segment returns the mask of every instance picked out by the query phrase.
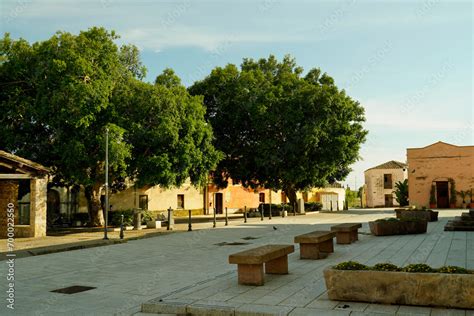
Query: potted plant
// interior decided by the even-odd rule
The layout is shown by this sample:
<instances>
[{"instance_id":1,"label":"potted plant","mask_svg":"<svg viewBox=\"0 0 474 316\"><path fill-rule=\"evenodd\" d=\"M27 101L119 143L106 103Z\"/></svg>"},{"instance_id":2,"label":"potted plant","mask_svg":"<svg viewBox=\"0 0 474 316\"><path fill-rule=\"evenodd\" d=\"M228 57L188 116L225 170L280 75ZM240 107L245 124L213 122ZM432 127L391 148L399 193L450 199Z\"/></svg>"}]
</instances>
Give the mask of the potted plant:
<instances>
[{"instance_id":1,"label":"potted plant","mask_svg":"<svg viewBox=\"0 0 474 316\"><path fill-rule=\"evenodd\" d=\"M462 201L462 208L465 209L466 207L466 197L468 197L470 193L470 192L466 190L467 191L460 190L462 191L456 191L457 194L461 197Z\"/></svg>"},{"instance_id":2,"label":"potted plant","mask_svg":"<svg viewBox=\"0 0 474 316\"><path fill-rule=\"evenodd\" d=\"M474 304L474 277L473 272L460 267L450 266L445 266L435 269L425 264L413 264L403 267L398 267L389 263L379 263L372 267L355 262L344 262L323 271L328 295L331 300L354 301L388 304L434 306L454 308L472 308Z\"/></svg>"},{"instance_id":3,"label":"potted plant","mask_svg":"<svg viewBox=\"0 0 474 316\"><path fill-rule=\"evenodd\" d=\"M436 208L436 189L434 183L431 187L430 194L430 198L429 205L430 203L430 208Z\"/></svg>"},{"instance_id":4,"label":"potted plant","mask_svg":"<svg viewBox=\"0 0 474 316\"><path fill-rule=\"evenodd\" d=\"M467 190L468 194L467 194L469 197L469 205L468 203L467 208L474 208L474 202L472 200L473 195L472 194L472 190L471 188L468 192Z\"/></svg>"},{"instance_id":5,"label":"potted plant","mask_svg":"<svg viewBox=\"0 0 474 316\"><path fill-rule=\"evenodd\" d=\"M456 208L456 192L455 184L454 180L451 179L450 181L451 185L450 192L450 208Z\"/></svg>"},{"instance_id":6,"label":"potted plant","mask_svg":"<svg viewBox=\"0 0 474 316\"><path fill-rule=\"evenodd\" d=\"M148 212L144 212L143 217L143 221L147 223L146 224L147 228L151 228L156 229L161 227L162 226L162 222L164 218L164 215L161 213L159 214L155 217L153 217L152 213Z\"/></svg>"}]
</instances>

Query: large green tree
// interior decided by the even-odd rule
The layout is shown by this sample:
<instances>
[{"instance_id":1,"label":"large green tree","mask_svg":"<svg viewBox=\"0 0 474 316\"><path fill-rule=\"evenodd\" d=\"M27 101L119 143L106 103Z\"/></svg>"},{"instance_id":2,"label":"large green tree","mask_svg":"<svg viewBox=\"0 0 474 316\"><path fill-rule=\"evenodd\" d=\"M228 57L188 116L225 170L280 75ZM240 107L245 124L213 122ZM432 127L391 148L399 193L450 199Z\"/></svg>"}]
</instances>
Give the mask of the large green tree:
<instances>
[{"instance_id":1,"label":"large green tree","mask_svg":"<svg viewBox=\"0 0 474 316\"><path fill-rule=\"evenodd\" d=\"M142 184L180 185L188 176L197 186L215 165L219 155L212 145L212 131L203 118L205 112L201 97L191 97L180 83L171 87L159 84L154 85L142 82L146 69L142 64L136 47L129 45L118 47L115 43L117 35L102 28L92 28L77 35L59 32L46 41L30 44L24 40L12 40L7 33L0 42L0 62L0 122L1 128L0 147L53 168L56 183L67 185L83 185L88 200L91 223L97 225L104 223L100 199L104 186L105 130L109 129L110 169L111 183L121 182L126 178L130 178Z\"/></svg>"},{"instance_id":2,"label":"large green tree","mask_svg":"<svg viewBox=\"0 0 474 316\"><path fill-rule=\"evenodd\" d=\"M240 67L230 64L224 67L217 67L204 79L195 83L190 89L191 94L204 96L204 102L207 108L207 118L212 125L216 137L214 146L225 154L224 159L219 163L215 173L215 181L221 186L225 186L230 177L247 187L261 186L272 189L283 189L292 204L296 202L296 191L343 179L350 171L350 165L358 159L360 146L365 140L367 132L363 128L362 124L365 120L363 107L336 86L333 78L317 69L311 69L306 75L289 55L279 62L273 55L268 58L258 60L244 59Z\"/></svg>"}]
</instances>

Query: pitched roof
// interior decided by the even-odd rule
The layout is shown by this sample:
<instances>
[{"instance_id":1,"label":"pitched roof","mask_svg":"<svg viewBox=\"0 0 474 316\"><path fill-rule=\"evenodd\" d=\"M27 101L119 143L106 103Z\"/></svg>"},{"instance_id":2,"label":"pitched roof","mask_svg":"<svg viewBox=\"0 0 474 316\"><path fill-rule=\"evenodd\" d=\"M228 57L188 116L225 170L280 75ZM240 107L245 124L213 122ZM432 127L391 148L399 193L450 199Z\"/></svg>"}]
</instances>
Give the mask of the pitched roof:
<instances>
[{"instance_id":1,"label":"pitched roof","mask_svg":"<svg viewBox=\"0 0 474 316\"><path fill-rule=\"evenodd\" d=\"M407 164L400 162L392 160L387 162L386 162L377 166L367 169L366 171L374 169L400 169L407 168Z\"/></svg>"},{"instance_id":2,"label":"pitched roof","mask_svg":"<svg viewBox=\"0 0 474 316\"><path fill-rule=\"evenodd\" d=\"M36 163L32 161L15 155L2 150L0 150L0 159L5 159L9 161L13 162L20 166L20 167L25 166L36 171L43 173L48 173L52 171L48 168L40 164Z\"/></svg>"}]
</instances>

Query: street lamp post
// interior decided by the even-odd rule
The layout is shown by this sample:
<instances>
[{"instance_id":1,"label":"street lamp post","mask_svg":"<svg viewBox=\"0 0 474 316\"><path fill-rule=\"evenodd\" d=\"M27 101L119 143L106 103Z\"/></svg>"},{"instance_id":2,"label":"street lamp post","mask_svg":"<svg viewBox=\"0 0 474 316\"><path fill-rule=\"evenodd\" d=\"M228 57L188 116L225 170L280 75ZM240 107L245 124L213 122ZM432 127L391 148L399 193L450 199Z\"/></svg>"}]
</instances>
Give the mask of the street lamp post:
<instances>
[{"instance_id":1,"label":"street lamp post","mask_svg":"<svg viewBox=\"0 0 474 316\"><path fill-rule=\"evenodd\" d=\"M104 233L104 240L108 240L107 232L108 220L109 199L108 192L108 176L109 178L108 171L109 168L108 163L108 133L109 131L107 127L106 130L106 139L105 160L105 204Z\"/></svg>"}]
</instances>

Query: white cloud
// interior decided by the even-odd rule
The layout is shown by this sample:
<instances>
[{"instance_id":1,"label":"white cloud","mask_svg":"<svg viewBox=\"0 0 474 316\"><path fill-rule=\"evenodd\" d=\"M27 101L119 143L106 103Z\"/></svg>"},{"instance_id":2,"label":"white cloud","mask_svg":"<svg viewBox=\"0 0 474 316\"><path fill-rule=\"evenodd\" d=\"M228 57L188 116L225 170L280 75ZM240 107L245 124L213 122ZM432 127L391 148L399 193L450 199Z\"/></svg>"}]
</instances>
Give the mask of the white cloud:
<instances>
[{"instance_id":1,"label":"white cloud","mask_svg":"<svg viewBox=\"0 0 474 316\"><path fill-rule=\"evenodd\" d=\"M437 131L459 131L464 129L473 123L468 121L463 122L463 118L469 120L469 117L453 119L445 117L439 117L441 110L446 110L446 106L433 105L432 111L419 110L419 111L414 110L406 111L404 105L401 103L398 104L379 100L367 100L361 102L366 111L367 127L385 127L408 131L428 131L432 130Z\"/></svg>"},{"instance_id":2,"label":"white cloud","mask_svg":"<svg viewBox=\"0 0 474 316\"><path fill-rule=\"evenodd\" d=\"M169 26L165 25L161 27L137 28L119 31L123 41L133 43L142 49L146 48L156 51L161 51L167 48L174 47L198 47L208 51L215 51L224 46L236 43L259 43L290 42L303 41L305 37L297 35L285 35L279 34L276 36L274 32L267 31L253 32L226 33L218 30L212 30L202 29L195 27L180 25Z\"/></svg>"}]
</instances>

